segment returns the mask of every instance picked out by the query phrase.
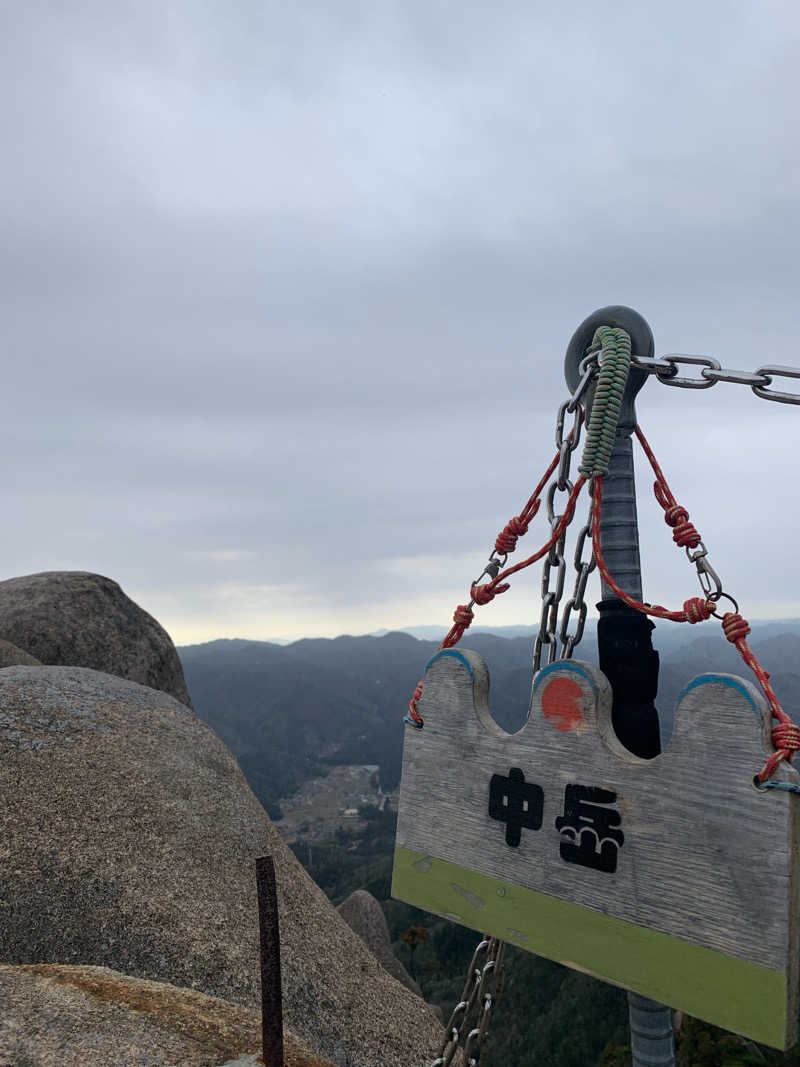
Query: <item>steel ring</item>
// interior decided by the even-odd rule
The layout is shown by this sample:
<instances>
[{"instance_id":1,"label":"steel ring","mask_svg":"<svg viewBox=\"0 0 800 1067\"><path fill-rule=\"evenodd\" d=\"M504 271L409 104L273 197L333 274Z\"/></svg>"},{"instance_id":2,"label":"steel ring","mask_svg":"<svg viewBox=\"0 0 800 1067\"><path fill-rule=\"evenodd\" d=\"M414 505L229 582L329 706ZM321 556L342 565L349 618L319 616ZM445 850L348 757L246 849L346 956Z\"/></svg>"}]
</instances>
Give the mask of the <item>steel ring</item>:
<instances>
[{"instance_id":1,"label":"steel ring","mask_svg":"<svg viewBox=\"0 0 800 1067\"><path fill-rule=\"evenodd\" d=\"M707 599L716 604L722 598L728 599L733 605L736 614L739 614L739 607L736 599L729 594L722 592L716 592L707 596Z\"/></svg>"}]
</instances>

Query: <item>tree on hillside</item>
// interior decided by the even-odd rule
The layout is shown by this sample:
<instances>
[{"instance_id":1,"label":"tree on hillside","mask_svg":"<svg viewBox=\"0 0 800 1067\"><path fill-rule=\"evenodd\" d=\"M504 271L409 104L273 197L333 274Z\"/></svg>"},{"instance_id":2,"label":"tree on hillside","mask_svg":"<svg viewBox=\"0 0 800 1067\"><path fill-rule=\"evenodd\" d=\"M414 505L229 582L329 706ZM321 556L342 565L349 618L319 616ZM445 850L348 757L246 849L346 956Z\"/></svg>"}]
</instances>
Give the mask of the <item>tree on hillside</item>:
<instances>
[{"instance_id":1,"label":"tree on hillside","mask_svg":"<svg viewBox=\"0 0 800 1067\"><path fill-rule=\"evenodd\" d=\"M416 978L414 967L414 954L418 945L429 940L429 935L428 930L425 926L419 925L411 925L402 936L402 940L409 948L411 955L409 969L412 978Z\"/></svg>"}]
</instances>

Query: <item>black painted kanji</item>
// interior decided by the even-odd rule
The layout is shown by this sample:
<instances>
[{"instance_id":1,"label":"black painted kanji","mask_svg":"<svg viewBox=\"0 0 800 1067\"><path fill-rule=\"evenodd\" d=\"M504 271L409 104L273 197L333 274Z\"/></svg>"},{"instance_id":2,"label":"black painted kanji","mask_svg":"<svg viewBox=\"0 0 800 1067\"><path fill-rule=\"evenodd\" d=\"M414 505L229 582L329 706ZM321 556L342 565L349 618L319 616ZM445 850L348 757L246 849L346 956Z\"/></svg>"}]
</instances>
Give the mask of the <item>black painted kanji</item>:
<instances>
[{"instance_id":1,"label":"black painted kanji","mask_svg":"<svg viewBox=\"0 0 800 1067\"><path fill-rule=\"evenodd\" d=\"M507 777L495 773L490 780L489 797L489 817L506 824L505 840L510 847L519 847L522 828L538 830L542 824L544 796L542 788L538 784L526 782L522 770L518 768L511 768Z\"/></svg>"},{"instance_id":2,"label":"black painted kanji","mask_svg":"<svg viewBox=\"0 0 800 1067\"><path fill-rule=\"evenodd\" d=\"M614 873L617 867L618 851L624 841L624 833L618 828L622 821L619 812L606 806L617 802L617 793L597 787L576 785L566 785L565 791L564 814L556 818L554 827L561 832L560 855L563 860L607 873Z\"/></svg>"}]
</instances>

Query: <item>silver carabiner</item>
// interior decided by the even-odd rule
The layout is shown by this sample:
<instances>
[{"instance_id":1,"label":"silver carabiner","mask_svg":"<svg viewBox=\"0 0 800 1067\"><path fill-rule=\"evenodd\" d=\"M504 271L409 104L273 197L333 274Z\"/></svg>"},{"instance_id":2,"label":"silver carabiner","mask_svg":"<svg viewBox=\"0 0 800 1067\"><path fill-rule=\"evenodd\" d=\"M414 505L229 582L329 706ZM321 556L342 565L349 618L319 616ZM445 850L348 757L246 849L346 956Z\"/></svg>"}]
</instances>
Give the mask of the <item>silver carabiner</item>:
<instances>
[{"instance_id":1,"label":"silver carabiner","mask_svg":"<svg viewBox=\"0 0 800 1067\"><path fill-rule=\"evenodd\" d=\"M721 580L709 562L705 555L695 560L699 581L702 589L708 599L723 595L723 589ZM716 588L712 590L712 582Z\"/></svg>"}]
</instances>

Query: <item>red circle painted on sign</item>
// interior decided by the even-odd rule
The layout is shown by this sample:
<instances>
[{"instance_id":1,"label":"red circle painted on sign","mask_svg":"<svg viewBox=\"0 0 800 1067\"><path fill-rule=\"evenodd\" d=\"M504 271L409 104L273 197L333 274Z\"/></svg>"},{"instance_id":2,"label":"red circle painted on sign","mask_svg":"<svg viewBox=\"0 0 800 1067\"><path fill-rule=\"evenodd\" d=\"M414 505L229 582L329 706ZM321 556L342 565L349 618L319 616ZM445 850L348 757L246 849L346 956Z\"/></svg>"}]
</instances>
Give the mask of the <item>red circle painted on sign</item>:
<instances>
[{"instance_id":1,"label":"red circle painted on sign","mask_svg":"<svg viewBox=\"0 0 800 1067\"><path fill-rule=\"evenodd\" d=\"M583 719L581 708L583 694L580 685L571 678L560 676L555 678L546 685L542 695L542 708L544 717L560 731L568 731L576 729Z\"/></svg>"}]
</instances>

